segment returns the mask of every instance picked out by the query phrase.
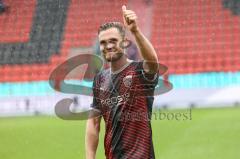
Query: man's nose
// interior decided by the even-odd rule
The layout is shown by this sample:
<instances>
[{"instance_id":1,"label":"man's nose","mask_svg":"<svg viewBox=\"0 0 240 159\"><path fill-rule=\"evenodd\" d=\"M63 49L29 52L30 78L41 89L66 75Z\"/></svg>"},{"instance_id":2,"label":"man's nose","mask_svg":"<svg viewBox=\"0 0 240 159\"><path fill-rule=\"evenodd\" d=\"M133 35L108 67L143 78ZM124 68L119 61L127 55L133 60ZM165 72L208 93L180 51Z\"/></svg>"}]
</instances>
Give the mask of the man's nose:
<instances>
[{"instance_id":1,"label":"man's nose","mask_svg":"<svg viewBox=\"0 0 240 159\"><path fill-rule=\"evenodd\" d=\"M115 47L116 46L112 43L107 43L106 48L106 49L110 49Z\"/></svg>"}]
</instances>

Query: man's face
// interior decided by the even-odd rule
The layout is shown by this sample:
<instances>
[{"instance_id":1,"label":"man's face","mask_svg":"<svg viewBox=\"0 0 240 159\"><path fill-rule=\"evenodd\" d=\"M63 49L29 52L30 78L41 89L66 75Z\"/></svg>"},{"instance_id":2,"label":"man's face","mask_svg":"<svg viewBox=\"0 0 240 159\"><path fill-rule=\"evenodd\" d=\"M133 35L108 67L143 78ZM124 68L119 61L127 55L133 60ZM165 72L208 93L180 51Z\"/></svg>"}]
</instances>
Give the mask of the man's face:
<instances>
[{"instance_id":1,"label":"man's face","mask_svg":"<svg viewBox=\"0 0 240 159\"><path fill-rule=\"evenodd\" d=\"M111 28L100 32L99 37L100 49L105 60L109 62L113 62L119 60L123 55L123 50L120 46L120 42L121 43L123 39L119 32L117 28Z\"/></svg>"}]
</instances>

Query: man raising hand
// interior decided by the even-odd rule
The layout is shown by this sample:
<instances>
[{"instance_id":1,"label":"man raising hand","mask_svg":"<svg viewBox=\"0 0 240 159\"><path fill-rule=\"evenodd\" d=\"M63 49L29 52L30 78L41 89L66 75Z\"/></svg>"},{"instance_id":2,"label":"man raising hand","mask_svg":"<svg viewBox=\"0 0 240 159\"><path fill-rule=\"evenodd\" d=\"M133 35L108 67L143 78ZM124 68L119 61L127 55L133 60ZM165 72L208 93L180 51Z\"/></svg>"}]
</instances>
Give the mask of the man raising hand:
<instances>
[{"instance_id":1,"label":"man raising hand","mask_svg":"<svg viewBox=\"0 0 240 159\"><path fill-rule=\"evenodd\" d=\"M158 82L158 60L157 55L152 45L146 37L141 32L137 24L137 17L134 11L126 9L126 6L122 6L123 21L124 26L118 22L109 22L101 25L98 31L98 36L100 45L100 49L104 60L110 64L110 68L103 70L95 76L93 86L93 102L91 106L92 108L100 113L100 116L92 119L88 119L86 130L86 153L87 159L95 159L96 151L98 145L101 119L103 116L105 123L105 137L104 142L105 154L107 159L155 159L152 139L151 118L154 89ZM129 30L136 39L136 44L142 57L142 61L132 61L127 58L124 45L126 40L125 35L126 33L125 28L129 29ZM148 90L146 94L145 90Z\"/></svg>"}]
</instances>

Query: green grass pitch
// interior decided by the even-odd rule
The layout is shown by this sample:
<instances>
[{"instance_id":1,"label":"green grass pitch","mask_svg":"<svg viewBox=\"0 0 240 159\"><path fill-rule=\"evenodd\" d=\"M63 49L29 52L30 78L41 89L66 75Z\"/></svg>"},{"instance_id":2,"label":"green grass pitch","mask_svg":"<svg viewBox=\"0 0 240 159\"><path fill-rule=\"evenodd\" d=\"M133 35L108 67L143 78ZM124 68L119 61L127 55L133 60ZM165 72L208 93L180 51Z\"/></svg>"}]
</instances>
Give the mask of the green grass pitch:
<instances>
[{"instance_id":1,"label":"green grass pitch","mask_svg":"<svg viewBox=\"0 0 240 159\"><path fill-rule=\"evenodd\" d=\"M238 159L240 156L240 108L234 108L202 109L192 109L192 121L189 117L187 120L176 120L160 119L153 118L152 122L153 134L153 138L155 149L155 154L157 159ZM0 159L85 159L84 145L85 125L86 121L65 121L56 117L41 116L37 117L26 117L4 118L0 118ZM97 159L104 159L103 139L104 129L104 124L102 123L99 147L97 154ZM163 112L170 114L187 112L187 110L172 110Z\"/></svg>"}]
</instances>

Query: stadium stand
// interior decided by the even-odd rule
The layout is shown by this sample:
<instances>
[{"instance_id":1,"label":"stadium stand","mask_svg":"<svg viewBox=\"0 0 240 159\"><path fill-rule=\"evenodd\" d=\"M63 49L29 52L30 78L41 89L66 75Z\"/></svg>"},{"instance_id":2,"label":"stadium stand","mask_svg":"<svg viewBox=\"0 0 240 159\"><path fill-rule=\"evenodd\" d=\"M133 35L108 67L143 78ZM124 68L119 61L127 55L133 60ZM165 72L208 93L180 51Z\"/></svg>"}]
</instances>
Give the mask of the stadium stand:
<instances>
[{"instance_id":1,"label":"stadium stand","mask_svg":"<svg viewBox=\"0 0 240 159\"><path fill-rule=\"evenodd\" d=\"M23 72L24 75L29 76L24 81L48 80L49 72L57 65L65 60L70 49L74 47L90 46L96 35L96 31L99 25L104 21L115 21L121 18L121 13L118 8L121 7L121 3L116 1L113 7L107 2L101 2L95 3L93 0L86 4L84 0L80 1L74 0L69 3L71 1L59 0L52 0L51 2L44 0L31 1L30 5L27 0L20 2L16 2L10 1L11 11L8 15L1 16L0 23L4 24L0 26L6 30L1 29L5 36L1 36L0 50L1 54L0 64L4 67L0 67L0 71L11 74L12 68L11 64L22 64L18 66L20 69L33 72L31 68L38 63L45 63L45 65L40 65L48 68L37 67L39 72L43 72L47 76L31 76L27 73ZM6 78L0 77L0 82L9 81L23 81L19 76L12 78L9 76ZM111 7L111 9L116 10L116 13L108 10L101 12L98 10L103 7ZM91 21L82 17L94 16L96 18ZM9 27L16 23L14 19L16 19L19 26ZM8 18L8 22L6 25L4 22ZM15 36L9 36L9 32ZM30 30L21 30L27 28ZM25 12L21 10L25 8ZM9 69L9 73L5 71ZM22 33L26 33L23 36ZM5 67L9 67L6 70ZM83 4L85 5L78 5Z\"/></svg>"},{"instance_id":2,"label":"stadium stand","mask_svg":"<svg viewBox=\"0 0 240 159\"><path fill-rule=\"evenodd\" d=\"M231 10L233 15L240 15L240 1L238 0L222 0L223 4L224 7L230 9Z\"/></svg>"},{"instance_id":3,"label":"stadium stand","mask_svg":"<svg viewBox=\"0 0 240 159\"><path fill-rule=\"evenodd\" d=\"M154 12L152 32L152 40L159 54L159 58L163 63L169 67L169 74L177 74L192 73L218 71L216 72L225 71L239 71L240 67L238 63L240 59L240 49L239 45L240 37L240 27L239 29L240 20L238 16L233 16L229 10L224 9L220 0L214 0L210 2L206 0L200 1L190 1L182 0L162 1L154 0Z\"/></svg>"},{"instance_id":4,"label":"stadium stand","mask_svg":"<svg viewBox=\"0 0 240 159\"><path fill-rule=\"evenodd\" d=\"M0 0L0 14L6 11L6 7L2 1L3 0Z\"/></svg>"},{"instance_id":5,"label":"stadium stand","mask_svg":"<svg viewBox=\"0 0 240 159\"><path fill-rule=\"evenodd\" d=\"M63 62L70 56L72 49L79 49L80 54L82 48L91 48L96 40L99 25L108 21L122 21L121 8L122 4L126 4L135 10L142 19L139 17L139 23L148 37L150 38L158 53L159 60L168 67L169 80L173 83L174 88L186 89L199 88L220 88L231 86L239 85L240 81L240 67L239 63L240 59L240 33L239 2L234 0L201 0L197 1L189 0L141 0L106 1L94 0L52 0L5 0L6 5L9 7L8 11L0 15L0 98L4 96L4 103L9 103L6 97L17 96L34 96L28 98L30 102L38 95L47 96L55 93L48 85L49 76L53 69ZM91 83L86 83L86 87L91 87ZM25 101L25 97L20 99Z\"/></svg>"},{"instance_id":6,"label":"stadium stand","mask_svg":"<svg viewBox=\"0 0 240 159\"><path fill-rule=\"evenodd\" d=\"M0 17L1 28L0 47L1 56L0 65L30 64L30 66L36 63L46 63L47 70L50 70L65 59L71 48L78 47L91 47L92 43L96 36L96 31L99 25L104 21L115 21L121 19L119 8L123 2L112 2L114 3L89 1L89 3L84 3L84 1L68 1L60 0L48 2L45 0L29 1L22 1L8 1L11 8L10 13ZM215 0L210 3L206 1L193 2L179 1L174 0L170 2L166 1L159 1L155 0L153 3L153 21L151 38L159 54L159 58L163 63L169 67L169 74L176 74L217 71L238 71L240 66L238 62L240 59L239 49L240 31L239 25L240 21L238 17L232 15L230 11L225 9L219 0ZM33 81L40 79L30 75L27 80ZM111 7L111 10L99 11L103 7ZM20 79L14 77L7 80L14 81L19 81ZM23 70L27 70L23 65L18 66ZM88 18L83 18L93 16L93 20L89 21ZM7 70L12 70L10 65ZM46 71L40 68L40 72ZM49 75L49 71L44 72ZM0 81L4 81L2 76ZM43 77L42 80L48 80Z\"/></svg>"},{"instance_id":7,"label":"stadium stand","mask_svg":"<svg viewBox=\"0 0 240 159\"><path fill-rule=\"evenodd\" d=\"M5 41L0 46L0 50L2 53L4 58L1 59L1 64L20 64L29 63L27 64L36 63L47 63L49 57L53 54L59 53L60 45L64 28L65 19L67 12L68 5L68 1L63 0L58 3L55 1L38 0L36 4L32 0L30 4L28 1L16 1L11 7L10 13L2 17L3 21L8 20L6 24L0 25L6 29L2 31L5 36L1 36L1 41Z\"/></svg>"}]
</instances>

